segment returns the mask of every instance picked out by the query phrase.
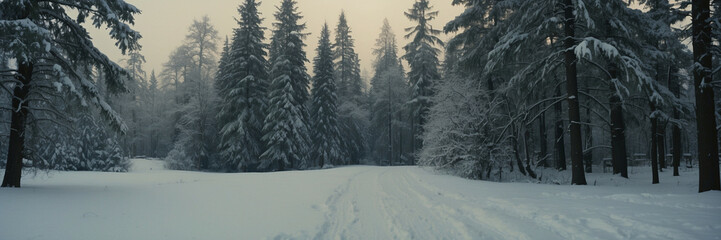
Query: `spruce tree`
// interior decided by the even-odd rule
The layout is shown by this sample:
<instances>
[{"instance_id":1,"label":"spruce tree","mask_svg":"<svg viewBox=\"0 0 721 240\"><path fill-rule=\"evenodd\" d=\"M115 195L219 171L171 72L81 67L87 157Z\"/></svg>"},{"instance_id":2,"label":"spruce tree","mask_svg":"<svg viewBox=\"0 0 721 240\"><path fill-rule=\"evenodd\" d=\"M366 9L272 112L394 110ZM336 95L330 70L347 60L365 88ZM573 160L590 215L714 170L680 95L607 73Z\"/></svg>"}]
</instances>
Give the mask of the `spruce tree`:
<instances>
[{"instance_id":1,"label":"spruce tree","mask_svg":"<svg viewBox=\"0 0 721 240\"><path fill-rule=\"evenodd\" d=\"M365 109L363 88L364 84L360 75L360 64L358 55L355 51L354 40L351 35L352 32L348 24L345 13L341 12L336 29L335 42L333 46L333 55L335 66L335 79L338 90L338 110L339 120L338 127L341 133L341 149L343 153L343 160L349 163L359 163L365 152L366 148L366 138L365 130L367 127L367 120L363 117L367 115L367 109Z\"/></svg>"},{"instance_id":2,"label":"spruce tree","mask_svg":"<svg viewBox=\"0 0 721 240\"><path fill-rule=\"evenodd\" d=\"M355 41L352 37L350 28L346 19L345 12L342 12L339 18L339 22L336 28L336 32L333 57L335 62L336 80L338 83L338 96L344 98L353 99L362 94L362 81L360 75L360 67L358 55L355 51L354 46Z\"/></svg>"},{"instance_id":3,"label":"spruce tree","mask_svg":"<svg viewBox=\"0 0 721 240\"><path fill-rule=\"evenodd\" d=\"M268 90L269 102L268 113L263 130L264 134L263 139L266 144L267 148L261 156L261 162L258 168L269 171L280 171L288 169L301 169L306 168L310 150L309 116L305 104L309 98L308 88L309 80L305 65L307 61L303 40L306 35L303 31L307 27L299 22L302 18L299 14L296 6L297 2L293 0L284 0L277 9L270 51L271 70L270 75L271 82Z\"/></svg>"},{"instance_id":4,"label":"spruce tree","mask_svg":"<svg viewBox=\"0 0 721 240\"><path fill-rule=\"evenodd\" d=\"M10 72L18 82L13 88L12 106L5 106L17 110L12 112L10 137L7 161L2 187L19 187L22 173L25 143L25 131L31 116L36 111L41 111L30 105L32 95L44 90L40 86L55 85L56 89L65 90L71 93L63 101L79 100L79 105L86 106L91 103L97 106L117 130L126 131L127 127L100 95L95 84L90 78L90 71L79 71L88 66L95 66L104 72L105 82L112 93L126 91L124 77L128 73L93 45L92 39L82 23L89 19L93 21L93 26L99 28L104 26L109 29L109 34L123 54L140 49L138 42L142 35L132 29L130 24L134 24L134 17L140 10L122 0L108 2L102 1L81 1L77 2L57 1L50 2L28 1L0 1L0 51L10 59L15 59L17 67ZM68 11L74 12L72 17L68 15Z\"/></svg>"},{"instance_id":5,"label":"spruce tree","mask_svg":"<svg viewBox=\"0 0 721 240\"><path fill-rule=\"evenodd\" d=\"M371 144L373 153L378 165L385 164L391 165L398 162L403 156L403 143L402 139L403 133L401 127L402 114L401 107L406 101L407 86L404 78L404 74L397 53L397 47L395 35L386 19L376 43L377 48L373 51L376 56L375 69L375 74L371 80L370 98L371 98L371 137L372 141Z\"/></svg>"},{"instance_id":6,"label":"spruce tree","mask_svg":"<svg viewBox=\"0 0 721 240\"><path fill-rule=\"evenodd\" d=\"M238 27L235 31L232 43L228 49L227 59L221 61L219 72L223 77L218 80L223 82L217 86L221 102L219 116L221 127L221 156L226 162L228 169L234 171L247 171L256 169L258 159L264 150L264 145L261 139L263 126L266 115L267 101L266 97L268 73L267 69L266 50L267 46L263 43L264 39L264 27L261 27L262 22L257 9L260 4L254 0L245 0L238 10L241 16Z\"/></svg>"},{"instance_id":7,"label":"spruce tree","mask_svg":"<svg viewBox=\"0 0 721 240\"><path fill-rule=\"evenodd\" d=\"M438 11L433 11L428 0L420 0L415 2L412 8L405 12L405 16L410 20L417 23L417 25L406 29L407 34L405 38L411 38L412 42L408 43L403 49L407 52L403 57L408 63L410 67L410 71L408 75L411 91L411 99L409 104L411 107L411 121L410 125L412 137L412 152L414 153L422 147L420 139L422 132L422 126L425 124L431 103L430 98L433 94L433 84L440 79L438 54L439 56L440 51L435 45L443 46L443 42L436 36L442 32L433 28L429 22L433 20L438 15Z\"/></svg>"},{"instance_id":8,"label":"spruce tree","mask_svg":"<svg viewBox=\"0 0 721 240\"><path fill-rule=\"evenodd\" d=\"M338 128L338 119L337 106L336 85L334 77L332 50L330 40L330 34L326 23L322 29L320 38L317 49L317 55L314 59L314 72L312 94L312 107L311 112L313 136L313 149L312 160L316 161L313 165L325 168L334 165L338 165L341 159L340 142L340 134Z\"/></svg>"}]
</instances>

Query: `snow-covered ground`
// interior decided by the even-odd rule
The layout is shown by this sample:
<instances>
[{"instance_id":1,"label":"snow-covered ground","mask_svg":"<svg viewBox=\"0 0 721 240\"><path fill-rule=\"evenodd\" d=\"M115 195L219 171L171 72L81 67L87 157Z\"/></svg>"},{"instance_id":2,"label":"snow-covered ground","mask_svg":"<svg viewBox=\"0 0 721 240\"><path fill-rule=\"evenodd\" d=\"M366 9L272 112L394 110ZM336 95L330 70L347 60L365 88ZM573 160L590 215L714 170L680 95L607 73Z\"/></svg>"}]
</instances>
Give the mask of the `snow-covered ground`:
<instances>
[{"instance_id":1,"label":"snow-covered ground","mask_svg":"<svg viewBox=\"0 0 721 240\"><path fill-rule=\"evenodd\" d=\"M41 173L24 177L22 189L0 189L0 239L316 239L721 239L721 192L697 193L697 172L684 169L681 177L672 177L669 170L661 174L661 184L651 186L648 171L636 169L630 180L613 177L607 174L590 174L588 182L598 186L578 186L520 183L498 183L466 180L416 167L377 167L361 166L309 171L296 171L273 173L228 174L175 171L164 170L160 161L135 160L130 173L64 172Z\"/></svg>"}]
</instances>

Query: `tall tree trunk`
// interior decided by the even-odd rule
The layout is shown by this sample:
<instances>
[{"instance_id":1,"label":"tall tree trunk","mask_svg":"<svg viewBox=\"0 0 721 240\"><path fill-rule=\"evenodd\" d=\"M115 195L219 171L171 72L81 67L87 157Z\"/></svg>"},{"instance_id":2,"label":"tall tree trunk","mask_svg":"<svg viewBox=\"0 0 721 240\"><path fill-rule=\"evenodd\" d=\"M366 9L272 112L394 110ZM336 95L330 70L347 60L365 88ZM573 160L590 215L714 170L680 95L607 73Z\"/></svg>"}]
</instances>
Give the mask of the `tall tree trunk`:
<instances>
[{"instance_id":1,"label":"tall tree trunk","mask_svg":"<svg viewBox=\"0 0 721 240\"><path fill-rule=\"evenodd\" d=\"M652 130L652 134L654 134L657 139L651 143L656 145L656 151L658 163L659 167L658 168L659 172L662 172L665 167L665 144L664 140L665 138L664 133L665 124L663 123L663 119L659 118L659 114L656 114L656 122L657 126ZM662 83L661 78L662 67L657 65L656 70L657 68L656 81L660 84ZM658 109L659 107L655 105L657 111L662 111L662 109Z\"/></svg>"},{"instance_id":2,"label":"tall tree trunk","mask_svg":"<svg viewBox=\"0 0 721 240\"><path fill-rule=\"evenodd\" d=\"M673 162L672 164L674 169L673 176L679 176L679 168L681 157L682 152L681 133L681 128L676 124L672 124L672 148ZM680 98L680 84L675 77L677 72L678 72L678 68L672 65L669 76L669 81L668 85L670 89L670 91L674 94L676 98ZM680 119L680 112L676 106L673 106L673 119Z\"/></svg>"},{"instance_id":3,"label":"tall tree trunk","mask_svg":"<svg viewBox=\"0 0 721 240\"><path fill-rule=\"evenodd\" d=\"M21 179L23 164L23 154L25 142L25 136L26 122L28 114L28 102L26 100L30 90L30 83L32 79L33 63L21 63L18 67L18 73L15 78L20 82L15 84L13 92L11 124L11 129L8 150L6 169L3 181L1 187L15 187L19 188L21 185Z\"/></svg>"},{"instance_id":4,"label":"tall tree trunk","mask_svg":"<svg viewBox=\"0 0 721 240\"><path fill-rule=\"evenodd\" d=\"M572 175L572 184L577 185L587 185L584 172L583 151L581 133L579 101L578 96L578 91L577 68L576 70L577 60L576 56L572 48L576 46L575 33L575 8L572 0L564 0L564 12L565 22L564 31L565 33L564 48L567 49L564 53L564 57L566 72L568 103L569 118L570 124Z\"/></svg>"},{"instance_id":5,"label":"tall tree trunk","mask_svg":"<svg viewBox=\"0 0 721 240\"><path fill-rule=\"evenodd\" d=\"M699 192L714 190L721 190L721 181L719 173L718 155L718 141L716 127L714 96L711 71L712 67L712 56L710 49L712 43L711 34L711 24L709 23L710 13L710 0L692 0L692 38L694 61L694 78L696 109L697 133L698 152L699 162Z\"/></svg>"},{"instance_id":6,"label":"tall tree trunk","mask_svg":"<svg viewBox=\"0 0 721 240\"><path fill-rule=\"evenodd\" d=\"M658 136L656 132L658 125L658 120L655 113L656 109L655 103L651 102L650 104L651 108L651 115L650 119L651 123L651 153L650 151L652 170L652 184L656 184L659 183L658 168L658 155L657 140Z\"/></svg>"},{"instance_id":7,"label":"tall tree trunk","mask_svg":"<svg viewBox=\"0 0 721 240\"><path fill-rule=\"evenodd\" d=\"M628 165L625 135L625 122L623 112L623 107L620 96L618 95L620 92L613 83L610 83L611 90L611 94L609 98L611 126L611 147L612 156L613 174L620 174L623 178L628 178ZM609 72L611 75L611 79L617 79L618 70L616 66L610 63L609 68Z\"/></svg>"},{"instance_id":8,"label":"tall tree trunk","mask_svg":"<svg viewBox=\"0 0 721 240\"><path fill-rule=\"evenodd\" d=\"M417 139L418 137L416 133L415 118L415 117L412 111L410 119L411 123L410 129L411 133L411 155L406 163L406 165L412 165L413 160L412 159L417 153Z\"/></svg>"},{"instance_id":9,"label":"tall tree trunk","mask_svg":"<svg viewBox=\"0 0 721 240\"><path fill-rule=\"evenodd\" d=\"M527 128L524 132L523 138L524 148L526 160L526 164L525 169L529 176L535 179L537 178L537 176L531 167L532 165L531 163L531 159L528 144L528 140L530 137L530 132Z\"/></svg>"},{"instance_id":10,"label":"tall tree trunk","mask_svg":"<svg viewBox=\"0 0 721 240\"><path fill-rule=\"evenodd\" d=\"M586 107L585 120L586 125L584 127L584 137L586 144L587 149L583 152L584 164L584 169L586 173L592 173L593 159L593 139L591 123L591 111L590 107ZM588 90L588 86L587 81L585 85L587 94L591 94Z\"/></svg>"},{"instance_id":11,"label":"tall tree trunk","mask_svg":"<svg viewBox=\"0 0 721 240\"><path fill-rule=\"evenodd\" d=\"M555 127L555 138L554 144L555 158L556 168L560 171L566 170L566 164L565 143L564 136L565 134L563 120L562 116L563 112L562 108L562 104L563 103L559 102L554 105L555 111L555 116L556 120ZM556 89L556 97L561 97L560 84Z\"/></svg>"},{"instance_id":12,"label":"tall tree trunk","mask_svg":"<svg viewBox=\"0 0 721 240\"><path fill-rule=\"evenodd\" d=\"M665 129L667 125L667 121L662 122L664 123L659 124L657 131L657 142L656 142L658 150L659 164L659 171L662 172L666 167L666 157L665 140L666 138Z\"/></svg>"},{"instance_id":13,"label":"tall tree trunk","mask_svg":"<svg viewBox=\"0 0 721 240\"><path fill-rule=\"evenodd\" d=\"M681 131L680 127L675 124L673 124L672 135L672 143L673 147L672 151L673 157L673 176L679 176L679 168L682 152ZM677 118L679 114L678 113L676 109L674 114L674 118Z\"/></svg>"},{"instance_id":14,"label":"tall tree trunk","mask_svg":"<svg viewBox=\"0 0 721 240\"><path fill-rule=\"evenodd\" d=\"M391 166L393 161L394 155L393 150L392 123L392 91L390 79L389 78L388 85L388 135L389 139L388 140L389 161L388 165Z\"/></svg>"},{"instance_id":15,"label":"tall tree trunk","mask_svg":"<svg viewBox=\"0 0 721 240\"><path fill-rule=\"evenodd\" d=\"M540 160L540 165L546 169L549 165L547 160L548 156L547 141L547 136L546 123L545 112L542 112L539 117L538 123L539 129L539 138L540 152L539 156ZM545 106L540 107L543 109L544 107Z\"/></svg>"},{"instance_id":16,"label":"tall tree trunk","mask_svg":"<svg viewBox=\"0 0 721 240\"><path fill-rule=\"evenodd\" d=\"M592 173L593 159L593 147L592 149L593 143L592 130L591 126L585 126L585 136L587 149L583 152L584 165L584 169L586 173ZM590 123L590 117L587 122ZM588 113L591 110L587 110L587 115Z\"/></svg>"},{"instance_id":17,"label":"tall tree trunk","mask_svg":"<svg viewBox=\"0 0 721 240\"><path fill-rule=\"evenodd\" d=\"M403 145L404 141L403 140L403 136L405 131L403 130L402 126L400 126L398 132L397 130L398 138L398 148L399 150L397 160L398 164L401 165L405 162L401 161L403 160ZM403 119L402 116L402 111L399 111L397 119Z\"/></svg>"},{"instance_id":18,"label":"tall tree trunk","mask_svg":"<svg viewBox=\"0 0 721 240\"><path fill-rule=\"evenodd\" d=\"M520 172L524 175L528 175L527 174L523 166L522 159L521 161L519 150L518 135L520 134L513 134L515 135L511 137L512 141L513 148L514 152L514 156L516 160L516 163ZM515 129L515 126L512 127Z\"/></svg>"}]
</instances>

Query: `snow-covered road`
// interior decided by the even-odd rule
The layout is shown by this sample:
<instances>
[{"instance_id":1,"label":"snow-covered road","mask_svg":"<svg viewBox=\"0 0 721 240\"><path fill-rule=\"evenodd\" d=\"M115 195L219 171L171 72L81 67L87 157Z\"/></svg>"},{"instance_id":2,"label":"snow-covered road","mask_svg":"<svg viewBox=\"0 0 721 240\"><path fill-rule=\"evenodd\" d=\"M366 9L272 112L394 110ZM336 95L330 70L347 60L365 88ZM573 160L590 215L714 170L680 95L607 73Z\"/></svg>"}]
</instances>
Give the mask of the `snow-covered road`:
<instances>
[{"instance_id":1,"label":"snow-covered road","mask_svg":"<svg viewBox=\"0 0 721 240\"><path fill-rule=\"evenodd\" d=\"M417 167L374 167L362 166L310 171L296 171L275 173L227 174L189 172L163 170L160 161L136 160L130 173L57 172L27 176L22 189L0 189L0 239L721 239L721 192L696 193L694 171L682 172L682 177L673 178L665 172L659 185L648 184L643 173L632 175L630 180L618 179L606 174L590 174L588 180L600 186L564 186L524 183L498 183L468 180L442 175Z\"/></svg>"}]
</instances>

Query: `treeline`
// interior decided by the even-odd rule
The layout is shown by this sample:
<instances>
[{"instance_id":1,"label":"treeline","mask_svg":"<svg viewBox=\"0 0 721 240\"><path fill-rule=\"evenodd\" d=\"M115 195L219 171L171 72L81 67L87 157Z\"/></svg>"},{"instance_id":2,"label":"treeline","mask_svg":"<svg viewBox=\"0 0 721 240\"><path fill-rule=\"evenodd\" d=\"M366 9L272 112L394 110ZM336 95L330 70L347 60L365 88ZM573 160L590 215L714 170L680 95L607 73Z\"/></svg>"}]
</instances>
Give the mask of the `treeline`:
<instances>
[{"instance_id":1,"label":"treeline","mask_svg":"<svg viewBox=\"0 0 721 240\"><path fill-rule=\"evenodd\" d=\"M377 41L375 71L369 88L361 77L360 62L345 14L341 13L335 28L323 26L317 45L311 78L307 69L305 25L294 1L282 1L274 15L270 38L266 39L258 1L246 0L238 7L238 25L223 43L207 17L193 23L183 44L172 53L159 76L160 84L154 76L146 83L142 55L132 52L126 62L128 71L139 80L136 93L124 100L111 101L133 128L122 139L124 149L135 156L165 157L169 167L176 169L236 172L324 168L333 166L364 163L384 165L415 164L415 154L421 147L420 135L429 108L433 82L440 79L438 56L443 43L436 37L441 33L428 24L437 14L426 1L418 1L406 14L417 26L408 29L408 37L413 41L404 47L405 55L399 54L395 36L386 20ZM407 75L401 63L405 58L411 70Z\"/></svg>"}]
</instances>

